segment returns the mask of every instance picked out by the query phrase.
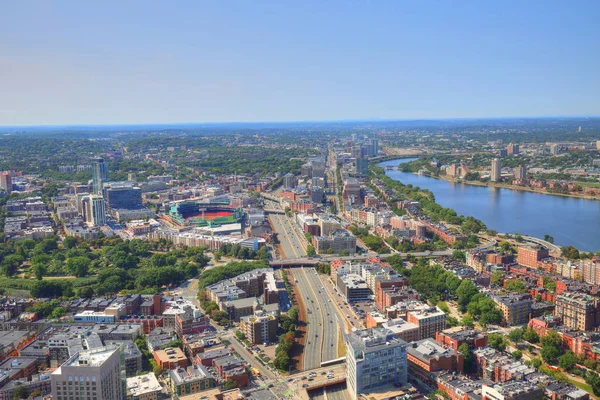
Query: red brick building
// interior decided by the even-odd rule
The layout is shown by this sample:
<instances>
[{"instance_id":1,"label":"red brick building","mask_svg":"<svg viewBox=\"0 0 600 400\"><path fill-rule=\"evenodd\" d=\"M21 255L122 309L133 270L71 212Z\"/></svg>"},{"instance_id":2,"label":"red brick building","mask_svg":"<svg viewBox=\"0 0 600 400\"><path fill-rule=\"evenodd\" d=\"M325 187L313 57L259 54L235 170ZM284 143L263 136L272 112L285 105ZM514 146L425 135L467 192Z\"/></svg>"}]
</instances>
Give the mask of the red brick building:
<instances>
[{"instance_id":1,"label":"red brick building","mask_svg":"<svg viewBox=\"0 0 600 400\"><path fill-rule=\"evenodd\" d=\"M545 258L549 256L548 250L545 248L535 245L537 246L520 247L518 248L517 261L519 265L525 266L536 269L538 265L538 262Z\"/></svg>"},{"instance_id":2,"label":"red brick building","mask_svg":"<svg viewBox=\"0 0 600 400\"><path fill-rule=\"evenodd\" d=\"M470 348L474 349L487 346L487 335L486 333L468 329L461 327L456 327L448 329L436 333L436 341L442 345L457 351L460 346L465 342Z\"/></svg>"}]
</instances>

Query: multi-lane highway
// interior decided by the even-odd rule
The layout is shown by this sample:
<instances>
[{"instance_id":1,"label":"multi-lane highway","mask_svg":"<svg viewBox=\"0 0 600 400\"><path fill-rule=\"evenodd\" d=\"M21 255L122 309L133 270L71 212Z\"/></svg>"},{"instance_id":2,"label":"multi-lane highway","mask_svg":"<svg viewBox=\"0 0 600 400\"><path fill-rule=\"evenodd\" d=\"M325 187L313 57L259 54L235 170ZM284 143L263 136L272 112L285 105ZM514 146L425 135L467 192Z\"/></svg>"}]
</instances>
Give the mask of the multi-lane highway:
<instances>
[{"instance_id":1,"label":"multi-lane highway","mask_svg":"<svg viewBox=\"0 0 600 400\"><path fill-rule=\"evenodd\" d=\"M304 305L306 309L308 326L307 328L303 358L303 369L308 370L318 368L323 361L333 360L338 358L338 342L340 322L343 320L328 294L323 288L323 284L317 275L316 269L308 268L299 268L293 270L293 277L297 281L296 285L303 300Z\"/></svg>"},{"instance_id":2,"label":"multi-lane highway","mask_svg":"<svg viewBox=\"0 0 600 400\"><path fill-rule=\"evenodd\" d=\"M316 270L312 268L302 268L312 291L318 302L320 311L322 311L324 332L323 331L322 361L328 361L338 358L337 352L338 336L338 324L342 321L339 317L336 309L333 305L332 300L325 290Z\"/></svg>"},{"instance_id":3,"label":"multi-lane highway","mask_svg":"<svg viewBox=\"0 0 600 400\"><path fill-rule=\"evenodd\" d=\"M307 323L303 354L302 365L304 370L314 369L319 367L321 362L321 344L323 336L323 315L317 299L310 287L310 283L307 279L303 269L295 269L293 272L293 277L297 283L295 283L304 304L305 310L307 317L305 322Z\"/></svg>"},{"instance_id":4,"label":"multi-lane highway","mask_svg":"<svg viewBox=\"0 0 600 400\"><path fill-rule=\"evenodd\" d=\"M302 258L307 256L306 250L302 244L305 238L300 238L297 232L287 217L279 214L270 214L269 217L273 227L278 236L279 241L285 257L292 259Z\"/></svg>"}]
</instances>

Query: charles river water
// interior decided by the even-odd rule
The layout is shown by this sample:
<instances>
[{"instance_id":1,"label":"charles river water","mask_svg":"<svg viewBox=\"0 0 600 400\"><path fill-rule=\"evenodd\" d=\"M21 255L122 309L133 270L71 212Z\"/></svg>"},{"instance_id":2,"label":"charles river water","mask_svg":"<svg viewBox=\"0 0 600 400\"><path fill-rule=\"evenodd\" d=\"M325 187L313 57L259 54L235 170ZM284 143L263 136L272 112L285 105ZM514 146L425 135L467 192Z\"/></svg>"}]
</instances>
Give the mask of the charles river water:
<instances>
[{"instance_id":1,"label":"charles river water","mask_svg":"<svg viewBox=\"0 0 600 400\"><path fill-rule=\"evenodd\" d=\"M600 251L600 201L566 197L500 188L476 186L450 182L440 179L392 170L385 170L388 176L404 184L410 184L432 191L439 205L453 209L460 215L472 216L484 222L488 228L503 233L519 233L543 239L545 234L553 236L556 244L562 246L571 245L583 251ZM416 159L406 159L387 161L377 164L384 168L389 165L394 167Z\"/></svg>"}]
</instances>

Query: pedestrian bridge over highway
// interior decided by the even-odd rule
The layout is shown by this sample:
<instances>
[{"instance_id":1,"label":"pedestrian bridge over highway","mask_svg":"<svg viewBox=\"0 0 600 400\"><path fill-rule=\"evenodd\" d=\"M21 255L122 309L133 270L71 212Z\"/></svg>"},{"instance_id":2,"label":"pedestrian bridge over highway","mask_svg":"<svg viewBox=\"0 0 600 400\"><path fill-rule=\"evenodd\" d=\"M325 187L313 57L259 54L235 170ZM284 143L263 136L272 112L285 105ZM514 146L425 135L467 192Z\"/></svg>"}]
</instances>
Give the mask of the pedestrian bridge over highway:
<instances>
[{"instance_id":1,"label":"pedestrian bridge over highway","mask_svg":"<svg viewBox=\"0 0 600 400\"><path fill-rule=\"evenodd\" d=\"M264 208L264 212L267 214L280 214L284 215L285 213L285 211L280 209L266 208Z\"/></svg>"}]
</instances>

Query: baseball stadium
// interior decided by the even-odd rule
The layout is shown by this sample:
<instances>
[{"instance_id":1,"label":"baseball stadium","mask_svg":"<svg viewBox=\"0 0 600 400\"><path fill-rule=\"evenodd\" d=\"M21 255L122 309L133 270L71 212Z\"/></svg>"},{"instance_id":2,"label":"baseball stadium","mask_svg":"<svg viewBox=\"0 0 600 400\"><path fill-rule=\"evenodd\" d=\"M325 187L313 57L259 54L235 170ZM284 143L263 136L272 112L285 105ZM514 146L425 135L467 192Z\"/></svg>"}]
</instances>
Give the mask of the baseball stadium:
<instances>
[{"instance_id":1,"label":"baseball stadium","mask_svg":"<svg viewBox=\"0 0 600 400\"><path fill-rule=\"evenodd\" d=\"M240 222L243 216L243 210L240 208L235 208L226 202L215 202L185 201L171 203L168 215L165 215L165 219L178 226L187 226L191 225L200 227L207 226L211 227Z\"/></svg>"}]
</instances>

